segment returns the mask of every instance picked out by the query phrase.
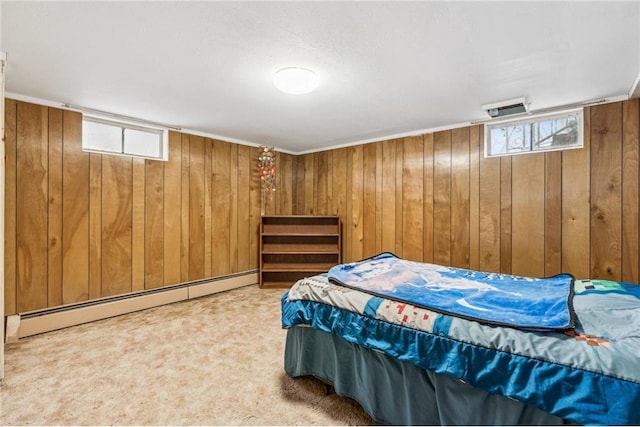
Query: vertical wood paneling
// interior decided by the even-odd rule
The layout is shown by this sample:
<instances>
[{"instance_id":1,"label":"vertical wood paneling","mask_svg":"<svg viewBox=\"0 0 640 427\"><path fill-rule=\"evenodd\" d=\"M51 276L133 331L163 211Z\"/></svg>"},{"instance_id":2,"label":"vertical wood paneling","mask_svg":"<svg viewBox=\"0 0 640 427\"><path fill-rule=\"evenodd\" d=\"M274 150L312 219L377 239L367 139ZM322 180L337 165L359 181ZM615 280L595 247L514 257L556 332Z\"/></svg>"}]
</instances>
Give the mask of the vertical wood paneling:
<instances>
[{"instance_id":1,"label":"vertical wood paneling","mask_svg":"<svg viewBox=\"0 0 640 427\"><path fill-rule=\"evenodd\" d=\"M304 200L304 208L303 213L307 215L315 214L314 210L315 190L315 182L316 180L314 174L314 158L313 154L304 155L304 192L306 196Z\"/></svg>"},{"instance_id":2,"label":"vertical wood paneling","mask_svg":"<svg viewBox=\"0 0 640 427\"><path fill-rule=\"evenodd\" d=\"M476 270L480 269L480 250L479 246L480 236L479 212L480 200L480 183L479 164L482 151L482 129L480 125L470 127L469 154L469 205L470 217L469 244L470 248L469 255L469 268Z\"/></svg>"},{"instance_id":3,"label":"vertical wood paneling","mask_svg":"<svg viewBox=\"0 0 640 427\"><path fill-rule=\"evenodd\" d=\"M163 257L164 261L163 270L164 284L167 285L181 283L181 244L182 176L181 170L182 166L182 145L181 136L178 132L169 131L169 157L164 166L164 205L163 209L164 217L163 235L164 239Z\"/></svg>"},{"instance_id":4,"label":"vertical wood paneling","mask_svg":"<svg viewBox=\"0 0 640 427\"><path fill-rule=\"evenodd\" d=\"M63 235L62 239L63 251L63 304L87 300L89 296L88 286L89 280L89 174L90 170L89 159L89 154L82 152L82 117L80 113L64 110L63 115Z\"/></svg>"},{"instance_id":5,"label":"vertical wood paneling","mask_svg":"<svg viewBox=\"0 0 640 427\"><path fill-rule=\"evenodd\" d=\"M395 234L396 238L395 245L395 254L400 257L403 257L402 237L403 235L403 171L404 145L404 140L398 138L395 142L396 151L395 162Z\"/></svg>"},{"instance_id":6,"label":"vertical wood paneling","mask_svg":"<svg viewBox=\"0 0 640 427\"><path fill-rule=\"evenodd\" d=\"M544 237L545 215L544 207L545 193L544 173L545 160L544 153L512 156L512 219L511 223L512 229L512 273L519 275L541 277L545 275L545 264L544 253L545 241Z\"/></svg>"},{"instance_id":7,"label":"vertical wood paneling","mask_svg":"<svg viewBox=\"0 0 640 427\"><path fill-rule=\"evenodd\" d=\"M294 178L294 191L295 197L294 214L304 214L305 210L305 200L307 199L307 195L305 193L306 180L305 171L306 156L296 156L294 160L295 167L294 168L295 175Z\"/></svg>"},{"instance_id":8,"label":"vertical wood paneling","mask_svg":"<svg viewBox=\"0 0 640 427\"><path fill-rule=\"evenodd\" d=\"M622 103L617 103L591 107L591 274L597 277L612 280L621 280L622 260L621 248L622 244L621 225L622 201L622 172L621 168L622 150Z\"/></svg>"},{"instance_id":9,"label":"vertical wood paneling","mask_svg":"<svg viewBox=\"0 0 640 427\"><path fill-rule=\"evenodd\" d=\"M230 156L231 158L230 144L223 141L213 140L213 172L212 195L212 240L213 260L212 271L214 276L226 274L230 273L230 255L229 250L223 250L230 247L230 211L229 206L231 202L230 193Z\"/></svg>"},{"instance_id":10,"label":"vertical wood paneling","mask_svg":"<svg viewBox=\"0 0 640 427\"><path fill-rule=\"evenodd\" d=\"M16 228L17 196L16 160L17 154L17 102L6 98L5 103L5 196L4 205L5 213L4 248L5 252L4 259L5 288L4 301L5 304L4 309L5 315L11 315L17 313L16 303L17 291L16 262L16 244L17 232Z\"/></svg>"},{"instance_id":11,"label":"vertical wood paneling","mask_svg":"<svg viewBox=\"0 0 640 427\"><path fill-rule=\"evenodd\" d=\"M102 155L91 152L89 162L89 256L89 298L99 298L102 294Z\"/></svg>"},{"instance_id":12,"label":"vertical wood paneling","mask_svg":"<svg viewBox=\"0 0 640 427\"><path fill-rule=\"evenodd\" d=\"M369 257L376 254L376 168L377 163L376 152L376 144L367 144L363 146L363 241L363 257Z\"/></svg>"},{"instance_id":13,"label":"vertical wood paneling","mask_svg":"<svg viewBox=\"0 0 640 427\"><path fill-rule=\"evenodd\" d=\"M396 185L395 180L396 175L395 170L395 164L396 150L395 141L383 141L382 146L383 168L382 177L382 251L394 252L396 247L396 219L395 215L396 211L396 194L395 189Z\"/></svg>"},{"instance_id":14,"label":"vertical wood paneling","mask_svg":"<svg viewBox=\"0 0 640 427\"><path fill-rule=\"evenodd\" d=\"M238 199L238 225L237 242L238 252L237 271L247 271L250 267L250 235L251 231L250 222L250 172L250 151L249 147L243 146L238 146L238 189L237 193Z\"/></svg>"},{"instance_id":15,"label":"vertical wood paneling","mask_svg":"<svg viewBox=\"0 0 640 427\"><path fill-rule=\"evenodd\" d=\"M132 290L132 158L104 155L102 165L102 185L103 189L102 194L102 293L104 297L133 291Z\"/></svg>"},{"instance_id":16,"label":"vertical wood paneling","mask_svg":"<svg viewBox=\"0 0 640 427\"><path fill-rule=\"evenodd\" d=\"M438 264L447 265L451 265L451 151L451 131L438 132L434 134L434 262Z\"/></svg>"},{"instance_id":17,"label":"vertical wood paneling","mask_svg":"<svg viewBox=\"0 0 640 427\"><path fill-rule=\"evenodd\" d=\"M622 172L622 210L622 281L636 283L640 282L639 273L639 236L638 232L639 222L639 161L640 103L640 99L636 98L623 104L623 114L622 121L623 125Z\"/></svg>"},{"instance_id":18,"label":"vertical wood paneling","mask_svg":"<svg viewBox=\"0 0 640 427\"><path fill-rule=\"evenodd\" d=\"M424 167L424 146L422 136L404 138L402 186L403 185L402 199L403 221L402 227L403 233L402 237L403 257L410 260L417 261L422 261L424 256L424 237L423 226L424 212L423 207L424 187L424 177L423 173Z\"/></svg>"},{"instance_id":19,"label":"vertical wood paneling","mask_svg":"<svg viewBox=\"0 0 640 427\"><path fill-rule=\"evenodd\" d=\"M204 157L205 152L204 147L204 137L190 135L189 162L189 243L189 280L196 280L204 278L204 242L205 238L204 213L204 180L205 172L204 168L205 164Z\"/></svg>"},{"instance_id":20,"label":"vertical wood paneling","mask_svg":"<svg viewBox=\"0 0 640 427\"><path fill-rule=\"evenodd\" d=\"M280 194L279 214L285 215L289 215L293 214L293 196L292 185L293 163L293 156L282 153L282 160L280 164L276 165L276 173L279 178L278 186L276 191Z\"/></svg>"},{"instance_id":21,"label":"vertical wood paneling","mask_svg":"<svg viewBox=\"0 0 640 427\"><path fill-rule=\"evenodd\" d=\"M132 158L132 223L133 227L132 232L132 291L139 291L145 289L145 263L149 269L156 267L161 271L152 273L155 277L159 276L162 277L163 269L163 265L156 265L153 260L146 264L146 257L150 256L145 250L147 245L146 238L150 231L157 238L158 234L157 227L148 227L145 214L146 200L145 194L147 185L145 160L140 158ZM154 278L147 283L149 287L162 285L164 283L153 284ZM160 227L163 227L163 217L160 215ZM155 256L163 260L163 253L157 254ZM156 209L156 206L149 206L149 209ZM157 221L158 217L152 217L153 220ZM164 206L160 206L161 214ZM150 228L153 230L147 231L146 228ZM154 244L150 240L149 245ZM151 252L155 252L153 248Z\"/></svg>"},{"instance_id":22,"label":"vertical wood paneling","mask_svg":"<svg viewBox=\"0 0 640 427\"><path fill-rule=\"evenodd\" d=\"M375 165L375 220L374 228L375 232L375 248L374 252L377 254L383 251L382 236L382 226L383 222L382 215L382 208L383 204L382 193L382 174L383 166L382 143L375 143L375 154L376 158Z\"/></svg>"},{"instance_id":23,"label":"vertical wood paneling","mask_svg":"<svg viewBox=\"0 0 640 427\"><path fill-rule=\"evenodd\" d=\"M190 170L190 136L182 133L181 138L181 208L181 256L180 260L181 272L181 281L185 282L189 281L190 273L189 274L190 260Z\"/></svg>"},{"instance_id":24,"label":"vertical wood paneling","mask_svg":"<svg viewBox=\"0 0 640 427\"><path fill-rule=\"evenodd\" d=\"M213 150L213 143L211 139L205 138L203 142L204 146L204 231L204 266L203 277L211 277L212 273L212 207L211 203L212 193L212 172ZM247 192L247 199L249 196Z\"/></svg>"},{"instance_id":25,"label":"vertical wood paneling","mask_svg":"<svg viewBox=\"0 0 640 427\"><path fill-rule=\"evenodd\" d=\"M17 276L18 290L17 308L18 312L34 310L39 307L46 306L48 293L47 286L48 273L47 268L47 217L42 213L47 211L48 199L48 109L37 105L20 103L17 110L17 143L20 148L17 153L16 167L17 171L17 220L16 224L17 238Z\"/></svg>"},{"instance_id":26,"label":"vertical wood paneling","mask_svg":"<svg viewBox=\"0 0 640 427\"><path fill-rule=\"evenodd\" d=\"M254 269L259 267L258 263L259 247L259 226L261 217L260 212L261 207L260 186L260 180L256 172L257 168L258 157L259 153L257 148L250 148L250 164L249 168L250 174L250 188L249 192L250 204L250 250L249 254L250 260L250 268Z\"/></svg>"},{"instance_id":27,"label":"vertical wood paneling","mask_svg":"<svg viewBox=\"0 0 640 427\"><path fill-rule=\"evenodd\" d=\"M590 271L590 112L590 108L584 108L584 132L583 136L584 148L569 150L562 152L562 271L571 273L578 279L584 279L592 277Z\"/></svg>"},{"instance_id":28,"label":"vertical wood paneling","mask_svg":"<svg viewBox=\"0 0 640 427\"><path fill-rule=\"evenodd\" d=\"M229 245L229 271L233 272L237 271L238 259L238 184L238 144L231 144L230 151L230 194L229 217L229 232L230 236Z\"/></svg>"},{"instance_id":29,"label":"vertical wood paneling","mask_svg":"<svg viewBox=\"0 0 640 427\"><path fill-rule=\"evenodd\" d=\"M545 212L544 225L544 234L545 246L544 250L545 264L544 275L549 276L560 274L562 270L561 260L562 246L561 238L562 234L562 209L561 205L562 197L561 191L562 185L561 179L562 173L562 153L559 151L545 153L545 199L544 208Z\"/></svg>"},{"instance_id":30,"label":"vertical wood paneling","mask_svg":"<svg viewBox=\"0 0 640 427\"><path fill-rule=\"evenodd\" d=\"M551 153L484 159L480 126L299 156L277 153L277 193L270 195L268 212L275 214L308 213L341 215L343 225L344 262L387 250L404 257L483 270L542 276L566 271L580 278L593 277L638 282L639 268L639 100L585 108L584 148ZM175 284L193 277L210 277L258 267L259 182L255 173L257 149L170 132L168 162L153 162L81 152L81 114L7 100L5 111L6 130L5 189L5 307L7 314L133 291L152 286ZM41 285L30 295L35 281ZM34 253L39 261L34 269Z\"/></svg>"},{"instance_id":31,"label":"vertical wood paneling","mask_svg":"<svg viewBox=\"0 0 640 427\"><path fill-rule=\"evenodd\" d=\"M481 157L479 164L479 199L480 203L479 216L479 224L480 228L479 239L479 250L480 254L479 265L481 271L496 272L500 272L500 158L487 158Z\"/></svg>"},{"instance_id":32,"label":"vertical wood paneling","mask_svg":"<svg viewBox=\"0 0 640 427\"><path fill-rule=\"evenodd\" d=\"M361 260L364 256L363 250L364 230L363 221L364 215L363 211L364 193L364 171L363 146L355 146L349 148L352 160L351 167L351 219L352 223L351 236L351 260Z\"/></svg>"},{"instance_id":33,"label":"vertical wood paneling","mask_svg":"<svg viewBox=\"0 0 640 427\"><path fill-rule=\"evenodd\" d=\"M63 118L62 110L49 107L48 112L48 194L48 270L48 306L54 306L62 304L62 220L63 216L62 207L62 184L63 162L62 150L63 144L62 134L63 126L62 118Z\"/></svg>"},{"instance_id":34,"label":"vertical wood paneling","mask_svg":"<svg viewBox=\"0 0 640 427\"><path fill-rule=\"evenodd\" d=\"M470 258L470 187L469 183L470 175L470 162L469 149L470 145L469 140L470 136L468 127L466 128L455 129L451 131L451 239L452 243L451 254L451 265L456 267L465 268L469 268Z\"/></svg>"},{"instance_id":35,"label":"vertical wood paneling","mask_svg":"<svg viewBox=\"0 0 640 427\"><path fill-rule=\"evenodd\" d=\"M500 271L503 273L512 273L512 257L513 257L512 242L512 157L500 157L500 164L500 232Z\"/></svg>"},{"instance_id":36,"label":"vertical wood paneling","mask_svg":"<svg viewBox=\"0 0 640 427\"><path fill-rule=\"evenodd\" d=\"M314 171L315 183L314 212L318 215L328 215L328 175L328 152L324 151L313 154L314 160ZM285 206L281 206L282 211L284 207Z\"/></svg>"},{"instance_id":37,"label":"vertical wood paneling","mask_svg":"<svg viewBox=\"0 0 640 427\"><path fill-rule=\"evenodd\" d=\"M158 287L164 285L163 269L164 243L163 239L164 217L164 162L153 160L145 160L144 165L145 170L144 193L144 264L144 288L148 289ZM133 160L133 171L137 176L136 159ZM137 238L134 241L134 249L136 247ZM138 197L134 192L134 197ZM134 226L134 231L138 228Z\"/></svg>"},{"instance_id":38,"label":"vertical wood paneling","mask_svg":"<svg viewBox=\"0 0 640 427\"><path fill-rule=\"evenodd\" d=\"M433 226L434 202L433 198L434 192L434 143L433 134L427 134L423 136L424 146L423 163L424 165L423 204L424 221L423 228L424 249L423 262L434 263L434 233Z\"/></svg>"},{"instance_id":39,"label":"vertical wood paneling","mask_svg":"<svg viewBox=\"0 0 640 427\"><path fill-rule=\"evenodd\" d=\"M346 148L342 148L333 151L332 162L332 198L333 204L331 212L333 215L337 215L343 218L346 216L346 201L347 189L346 185L347 179ZM344 219L343 221L343 228L344 226Z\"/></svg>"}]
</instances>

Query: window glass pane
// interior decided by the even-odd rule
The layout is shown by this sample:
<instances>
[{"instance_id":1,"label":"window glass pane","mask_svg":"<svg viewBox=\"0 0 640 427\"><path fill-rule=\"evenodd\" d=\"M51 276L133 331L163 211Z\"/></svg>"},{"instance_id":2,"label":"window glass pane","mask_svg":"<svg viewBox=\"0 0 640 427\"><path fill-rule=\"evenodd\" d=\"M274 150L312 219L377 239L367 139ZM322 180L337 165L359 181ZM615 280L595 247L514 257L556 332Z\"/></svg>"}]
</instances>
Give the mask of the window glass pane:
<instances>
[{"instance_id":1,"label":"window glass pane","mask_svg":"<svg viewBox=\"0 0 640 427\"><path fill-rule=\"evenodd\" d=\"M82 142L83 148L91 150L96 150L120 153L122 146L122 131L120 127L102 123L87 120L83 120L83 138Z\"/></svg>"},{"instance_id":2,"label":"window glass pane","mask_svg":"<svg viewBox=\"0 0 640 427\"><path fill-rule=\"evenodd\" d=\"M572 111L568 112L516 120L493 124L489 123L485 126L486 138L486 150L487 156L497 156L539 151L544 151L582 147L582 111Z\"/></svg>"},{"instance_id":3,"label":"window glass pane","mask_svg":"<svg viewBox=\"0 0 640 427\"><path fill-rule=\"evenodd\" d=\"M161 151L161 133L158 133L127 128L124 132L124 153L129 154L150 157L160 158L162 156Z\"/></svg>"}]
</instances>

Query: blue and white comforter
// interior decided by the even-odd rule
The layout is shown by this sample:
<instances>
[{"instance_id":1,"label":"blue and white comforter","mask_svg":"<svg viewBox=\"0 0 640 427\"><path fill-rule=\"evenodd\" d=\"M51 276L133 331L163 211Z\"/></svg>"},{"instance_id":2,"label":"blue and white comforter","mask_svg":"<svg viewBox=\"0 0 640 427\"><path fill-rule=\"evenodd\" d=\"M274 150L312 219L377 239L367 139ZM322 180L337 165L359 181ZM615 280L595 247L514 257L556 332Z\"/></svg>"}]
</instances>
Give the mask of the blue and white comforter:
<instances>
[{"instance_id":1,"label":"blue and white comforter","mask_svg":"<svg viewBox=\"0 0 640 427\"><path fill-rule=\"evenodd\" d=\"M567 331L533 332L507 327L493 326L444 314L330 283L326 274L299 280L282 298L282 327L307 326L338 335L350 342L383 352L391 356L435 372L450 375L479 388L522 401L550 413L581 424L640 424L640 286L600 280L576 280L574 286L575 329Z\"/></svg>"}]
</instances>

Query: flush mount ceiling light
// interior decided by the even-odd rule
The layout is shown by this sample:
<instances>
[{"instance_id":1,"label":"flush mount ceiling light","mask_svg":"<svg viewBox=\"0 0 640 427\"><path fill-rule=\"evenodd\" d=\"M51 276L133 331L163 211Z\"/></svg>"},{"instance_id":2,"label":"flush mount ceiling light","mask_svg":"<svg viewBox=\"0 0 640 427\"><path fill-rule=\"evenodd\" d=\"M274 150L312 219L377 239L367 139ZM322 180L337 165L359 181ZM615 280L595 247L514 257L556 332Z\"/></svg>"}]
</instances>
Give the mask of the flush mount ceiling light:
<instances>
[{"instance_id":1,"label":"flush mount ceiling light","mask_svg":"<svg viewBox=\"0 0 640 427\"><path fill-rule=\"evenodd\" d=\"M311 92L318 86L319 80L317 74L310 70L303 68L292 67L282 69L276 72L273 78L273 80L275 87L283 92L290 94L305 94Z\"/></svg>"}]
</instances>

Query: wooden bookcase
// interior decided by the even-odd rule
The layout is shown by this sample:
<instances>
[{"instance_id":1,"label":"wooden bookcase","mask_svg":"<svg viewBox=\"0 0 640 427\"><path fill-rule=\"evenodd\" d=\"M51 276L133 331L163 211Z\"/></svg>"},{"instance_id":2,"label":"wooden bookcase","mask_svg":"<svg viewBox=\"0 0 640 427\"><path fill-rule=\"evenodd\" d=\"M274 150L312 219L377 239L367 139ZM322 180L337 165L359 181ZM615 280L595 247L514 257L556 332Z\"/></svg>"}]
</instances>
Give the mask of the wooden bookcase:
<instances>
[{"instance_id":1,"label":"wooden bookcase","mask_svg":"<svg viewBox=\"0 0 640 427\"><path fill-rule=\"evenodd\" d=\"M295 215L293 216L263 216L260 225L260 266L259 283L261 288L290 287L299 279L328 271L331 267L341 262L341 227L340 218L336 216L315 216Z\"/></svg>"}]
</instances>

